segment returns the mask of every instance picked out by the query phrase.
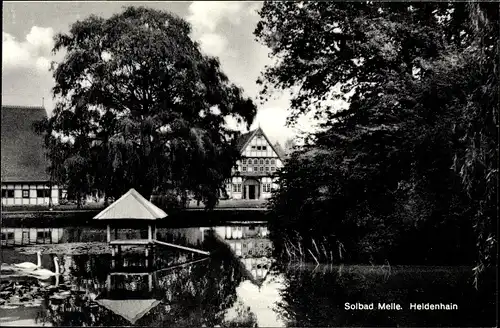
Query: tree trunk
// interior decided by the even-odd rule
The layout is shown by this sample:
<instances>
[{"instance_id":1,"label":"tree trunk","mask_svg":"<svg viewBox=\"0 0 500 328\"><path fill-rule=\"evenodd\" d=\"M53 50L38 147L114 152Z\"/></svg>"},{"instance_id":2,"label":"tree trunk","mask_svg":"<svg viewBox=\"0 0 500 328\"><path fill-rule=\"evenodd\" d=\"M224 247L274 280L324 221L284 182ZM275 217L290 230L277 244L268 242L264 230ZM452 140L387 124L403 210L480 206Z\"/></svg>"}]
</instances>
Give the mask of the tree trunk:
<instances>
[{"instance_id":1,"label":"tree trunk","mask_svg":"<svg viewBox=\"0 0 500 328\"><path fill-rule=\"evenodd\" d=\"M82 207L82 199L80 194L78 191L77 196L77 209L81 209Z\"/></svg>"},{"instance_id":2,"label":"tree trunk","mask_svg":"<svg viewBox=\"0 0 500 328\"><path fill-rule=\"evenodd\" d=\"M186 190L183 190L181 196L181 206L182 208L186 208L187 206L188 199L187 192Z\"/></svg>"}]
</instances>

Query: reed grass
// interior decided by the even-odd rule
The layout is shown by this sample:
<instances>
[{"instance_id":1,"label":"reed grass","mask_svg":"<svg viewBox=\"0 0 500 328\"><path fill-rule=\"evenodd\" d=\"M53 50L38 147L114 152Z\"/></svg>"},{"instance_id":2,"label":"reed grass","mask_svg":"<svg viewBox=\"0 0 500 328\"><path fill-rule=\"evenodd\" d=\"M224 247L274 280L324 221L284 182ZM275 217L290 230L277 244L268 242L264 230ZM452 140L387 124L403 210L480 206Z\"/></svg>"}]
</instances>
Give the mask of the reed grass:
<instances>
[{"instance_id":1,"label":"reed grass","mask_svg":"<svg viewBox=\"0 0 500 328\"><path fill-rule=\"evenodd\" d=\"M281 255L290 262L300 262L304 263L309 262L313 262L318 265L321 264L333 264L335 260L334 255L334 251L328 242L326 237L318 241L313 238L306 240L296 232L293 240L288 236L284 236L281 241L282 247ZM343 243L338 243L338 259L343 260L345 253L345 249Z\"/></svg>"}]
</instances>

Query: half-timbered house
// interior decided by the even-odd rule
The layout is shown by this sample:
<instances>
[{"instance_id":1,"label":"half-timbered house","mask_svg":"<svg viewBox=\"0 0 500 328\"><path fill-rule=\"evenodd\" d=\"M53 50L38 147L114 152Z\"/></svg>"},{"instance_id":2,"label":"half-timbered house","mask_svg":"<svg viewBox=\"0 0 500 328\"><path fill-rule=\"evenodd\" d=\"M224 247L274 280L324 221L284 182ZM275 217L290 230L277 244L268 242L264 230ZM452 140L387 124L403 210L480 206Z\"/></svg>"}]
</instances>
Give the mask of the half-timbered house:
<instances>
[{"instance_id":1,"label":"half-timbered house","mask_svg":"<svg viewBox=\"0 0 500 328\"><path fill-rule=\"evenodd\" d=\"M47 172L49 162L44 153L43 137L37 134L34 130L33 123L47 117L46 109L42 107L10 106L2 106L1 113L1 173L2 205L41 205L58 204L61 192L58 187L50 184L50 178Z\"/></svg>"},{"instance_id":2,"label":"half-timbered house","mask_svg":"<svg viewBox=\"0 0 500 328\"><path fill-rule=\"evenodd\" d=\"M226 192L230 199L265 199L271 197L271 190L278 187L276 183L275 174L278 169L282 167L285 155L282 149L278 143L273 145L260 127L243 135L238 140L237 145L242 157L237 162L234 168L233 167L231 180L226 185Z\"/></svg>"}]
</instances>

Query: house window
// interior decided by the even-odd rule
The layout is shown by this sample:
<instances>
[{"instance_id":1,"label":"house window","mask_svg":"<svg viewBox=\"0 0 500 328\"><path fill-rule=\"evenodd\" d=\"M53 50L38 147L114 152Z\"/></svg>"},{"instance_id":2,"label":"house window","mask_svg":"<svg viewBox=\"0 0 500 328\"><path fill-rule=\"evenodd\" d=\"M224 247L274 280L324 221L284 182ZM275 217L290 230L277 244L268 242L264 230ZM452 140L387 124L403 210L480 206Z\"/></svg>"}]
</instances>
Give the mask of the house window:
<instances>
[{"instance_id":1,"label":"house window","mask_svg":"<svg viewBox=\"0 0 500 328\"><path fill-rule=\"evenodd\" d=\"M258 172L258 167L256 166L254 166L253 169L254 172Z\"/></svg>"},{"instance_id":2,"label":"house window","mask_svg":"<svg viewBox=\"0 0 500 328\"><path fill-rule=\"evenodd\" d=\"M41 189L37 190L37 197L40 198L45 198L50 197L50 190L48 189Z\"/></svg>"},{"instance_id":3,"label":"house window","mask_svg":"<svg viewBox=\"0 0 500 328\"><path fill-rule=\"evenodd\" d=\"M264 171L264 167L262 165L260 168L261 173L262 172Z\"/></svg>"},{"instance_id":4,"label":"house window","mask_svg":"<svg viewBox=\"0 0 500 328\"><path fill-rule=\"evenodd\" d=\"M251 149L254 150L256 149L256 146L251 146Z\"/></svg>"},{"instance_id":5,"label":"house window","mask_svg":"<svg viewBox=\"0 0 500 328\"><path fill-rule=\"evenodd\" d=\"M233 192L241 192L241 184L233 184Z\"/></svg>"},{"instance_id":6,"label":"house window","mask_svg":"<svg viewBox=\"0 0 500 328\"><path fill-rule=\"evenodd\" d=\"M37 234L37 239L47 239L51 237L51 232L49 231L38 231Z\"/></svg>"},{"instance_id":7,"label":"house window","mask_svg":"<svg viewBox=\"0 0 500 328\"><path fill-rule=\"evenodd\" d=\"M269 168L267 165L265 168L266 173L267 172L269 172Z\"/></svg>"},{"instance_id":8,"label":"house window","mask_svg":"<svg viewBox=\"0 0 500 328\"><path fill-rule=\"evenodd\" d=\"M2 198L14 198L14 190L7 190L3 189L2 192Z\"/></svg>"},{"instance_id":9,"label":"house window","mask_svg":"<svg viewBox=\"0 0 500 328\"><path fill-rule=\"evenodd\" d=\"M276 164L275 163L275 159L272 159L271 162L272 165Z\"/></svg>"},{"instance_id":10,"label":"house window","mask_svg":"<svg viewBox=\"0 0 500 328\"><path fill-rule=\"evenodd\" d=\"M275 167L271 167L271 171L274 172L276 170Z\"/></svg>"},{"instance_id":11,"label":"house window","mask_svg":"<svg viewBox=\"0 0 500 328\"><path fill-rule=\"evenodd\" d=\"M5 232L1 234L1 239L4 240L10 240L14 239L14 232L9 232L5 233Z\"/></svg>"},{"instance_id":12,"label":"house window","mask_svg":"<svg viewBox=\"0 0 500 328\"><path fill-rule=\"evenodd\" d=\"M267 165L269 165L269 161L267 158L265 161L266 166Z\"/></svg>"},{"instance_id":13,"label":"house window","mask_svg":"<svg viewBox=\"0 0 500 328\"><path fill-rule=\"evenodd\" d=\"M263 186L264 192L271 192L271 184L269 183L265 183Z\"/></svg>"},{"instance_id":14,"label":"house window","mask_svg":"<svg viewBox=\"0 0 500 328\"><path fill-rule=\"evenodd\" d=\"M256 164L258 164L258 159L254 159L253 163Z\"/></svg>"},{"instance_id":15,"label":"house window","mask_svg":"<svg viewBox=\"0 0 500 328\"><path fill-rule=\"evenodd\" d=\"M22 190L22 198L29 198L29 190Z\"/></svg>"},{"instance_id":16,"label":"house window","mask_svg":"<svg viewBox=\"0 0 500 328\"><path fill-rule=\"evenodd\" d=\"M246 159L242 159L242 164L246 164Z\"/></svg>"},{"instance_id":17,"label":"house window","mask_svg":"<svg viewBox=\"0 0 500 328\"><path fill-rule=\"evenodd\" d=\"M246 172L247 171L247 167L245 166L242 167L243 172Z\"/></svg>"},{"instance_id":18,"label":"house window","mask_svg":"<svg viewBox=\"0 0 500 328\"><path fill-rule=\"evenodd\" d=\"M262 146L262 150L267 150L267 146Z\"/></svg>"},{"instance_id":19,"label":"house window","mask_svg":"<svg viewBox=\"0 0 500 328\"><path fill-rule=\"evenodd\" d=\"M263 165L264 164L264 160L262 159L260 159L260 164Z\"/></svg>"},{"instance_id":20,"label":"house window","mask_svg":"<svg viewBox=\"0 0 500 328\"><path fill-rule=\"evenodd\" d=\"M257 146L257 150L261 150L261 146Z\"/></svg>"}]
</instances>

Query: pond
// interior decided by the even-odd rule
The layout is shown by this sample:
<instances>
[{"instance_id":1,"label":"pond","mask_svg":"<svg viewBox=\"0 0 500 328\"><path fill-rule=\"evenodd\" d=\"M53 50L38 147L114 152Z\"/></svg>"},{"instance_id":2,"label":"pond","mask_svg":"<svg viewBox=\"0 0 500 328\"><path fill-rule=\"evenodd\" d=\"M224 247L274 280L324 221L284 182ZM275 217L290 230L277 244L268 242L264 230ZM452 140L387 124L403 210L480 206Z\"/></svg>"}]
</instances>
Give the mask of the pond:
<instances>
[{"instance_id":1,"label":"pond","mask_svg":"<svg viewBox=\"0 0 500 328\"><path fill-rule=\"evenodd\" d=\"M113 257L106 242L106 230L99 227L31 228L2 228L2 276L0 286L0 325L5 326L180 326L234 327L333 326L337 327L356 326L495 326L495 280L491 278L490 285L476 291L472 286L471 267L378 266L286 264L273 260L271 243L265 223L252 222L225 226L167 229L159 228L156 239L211 252L210 256L159 246L146 256L141 249L130 247ZM42 251L41 267L55 271L54 256L59 259L60 274L43 280L16 271L9 265L26 261L37 263L36 251ZM118 232L119 237L136 238L144 233L123 229Z\"/></svg>"}]
</instances>

